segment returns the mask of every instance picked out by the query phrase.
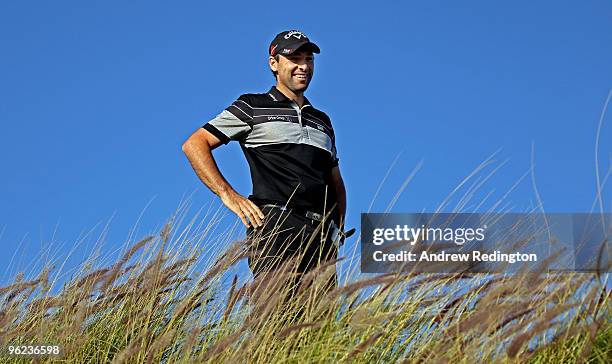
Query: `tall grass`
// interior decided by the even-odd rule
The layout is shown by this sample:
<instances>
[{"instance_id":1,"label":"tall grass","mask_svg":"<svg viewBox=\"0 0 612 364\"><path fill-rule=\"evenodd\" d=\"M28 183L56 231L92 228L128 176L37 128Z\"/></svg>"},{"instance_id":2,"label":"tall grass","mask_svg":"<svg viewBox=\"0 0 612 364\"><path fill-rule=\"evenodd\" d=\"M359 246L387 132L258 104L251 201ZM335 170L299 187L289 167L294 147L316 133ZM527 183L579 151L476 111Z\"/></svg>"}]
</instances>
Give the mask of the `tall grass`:
<instances>
[{"instance_id":1,"label":"tall grass","mask_svg":"<svg viewBox=\"0 0 612 364\"><path fill-rule=\"evenodd\" d=\"M330 277L334 276L336 261L325 262L299 280L293 279L297 260L288 260L278 269L241 285L233 272L235 263L251 254L244 241L227 244L214 241L218 220L212 216L207 224L196 230L193 221L181 230L169 224L154 236L146 237L128 247L114 263L102 265L94 258L84 263L80 271L58 288L51 268L43 269L38 276L28 280L21 274L9 285L0 289L0 348L10 344L51 343L63 346L61 360L68 363L101 362L121 363L244 362L270 363L283 362L516 362L610 362L610 293L597 273L547 274L545 268L513 275L451 274L389 274L360 278L339 286L330 285ZM0 362L16 362L20 360L3 356ZM230 245L224 251L215 251L217 246ZM40 363L58 358L39 358Z\"/></svg>"}]
</instances>

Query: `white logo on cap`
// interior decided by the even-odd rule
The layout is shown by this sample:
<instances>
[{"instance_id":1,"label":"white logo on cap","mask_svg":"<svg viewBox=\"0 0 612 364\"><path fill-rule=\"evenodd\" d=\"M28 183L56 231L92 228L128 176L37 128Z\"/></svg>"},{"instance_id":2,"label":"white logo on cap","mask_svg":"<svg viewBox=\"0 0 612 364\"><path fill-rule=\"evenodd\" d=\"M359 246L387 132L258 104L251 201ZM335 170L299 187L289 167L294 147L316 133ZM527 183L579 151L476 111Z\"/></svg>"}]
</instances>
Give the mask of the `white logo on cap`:
<instances>
[{"instance_id":1,"label":"white logo on cap","mask_svg":"<svg viewBox=\"0 0 612 364\"><path fill-rule=\"evenodd\" d=\"M288 39L293 36L294 37L297 39L301 39L303 35L305 37L307 36L301 32L296 30L291 30L293 31L289 31L284 37L286 39Z\"/></svg>"}]
</instances>

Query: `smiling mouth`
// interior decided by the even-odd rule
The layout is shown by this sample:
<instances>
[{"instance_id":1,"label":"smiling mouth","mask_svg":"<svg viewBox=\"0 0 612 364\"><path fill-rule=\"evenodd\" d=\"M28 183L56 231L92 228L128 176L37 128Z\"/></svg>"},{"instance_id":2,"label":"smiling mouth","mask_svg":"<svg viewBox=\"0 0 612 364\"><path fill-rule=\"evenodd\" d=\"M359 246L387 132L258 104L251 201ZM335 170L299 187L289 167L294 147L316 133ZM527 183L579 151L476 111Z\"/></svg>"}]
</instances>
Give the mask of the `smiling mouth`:
<instances>
[{"instance_id":1,"label":"smiling mouth","mask_svg":"<svg viewBox=\"0 0 612 364\"><path fill-rule=\"evenodd\" d=\"M293 75L297 78L302 80L306 80L307 79L307 75L305 74L295 74L297 75Z\"/></svg>"}]
</instances>

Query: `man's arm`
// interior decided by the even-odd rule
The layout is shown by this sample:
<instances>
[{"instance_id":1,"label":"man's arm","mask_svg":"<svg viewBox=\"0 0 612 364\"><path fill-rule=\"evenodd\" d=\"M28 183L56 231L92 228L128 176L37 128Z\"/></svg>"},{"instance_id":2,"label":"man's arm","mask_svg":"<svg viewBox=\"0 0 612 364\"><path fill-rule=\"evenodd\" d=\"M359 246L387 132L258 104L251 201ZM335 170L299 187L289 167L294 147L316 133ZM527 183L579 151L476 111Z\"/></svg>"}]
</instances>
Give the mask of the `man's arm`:
<instances>
[{"instance_id":1,"label":"man's arm","mask_svg":"<svg viewBox=\"0 0 612 364\"><path fill-rule=\"evenodd\" d=\"M342 230L345 221L346 209L346 192L345 187L340 171L339 166L334 166L331 171L331 179L332 185L335 190L337 198L338 210L340 218L339 225Z\"/></svg>"},{"instance_id":2,"label":"man's arm","mask_svg":"<svg viewBox=\"0 0 612 364\"><path fill-rule=\"evenodd\" d=\"M220 197L225 206L239 216L245 226L249 228L249 222L256 227L261 226L264 215L261 211L252 201L237 193L222 175L216 163L212 154L212 150L221 145L221 141L211 133L201 127L189 137L182 146L183 151L187 157L192 167L199 178L211 191Z\"/></svg>"}]
</instances>

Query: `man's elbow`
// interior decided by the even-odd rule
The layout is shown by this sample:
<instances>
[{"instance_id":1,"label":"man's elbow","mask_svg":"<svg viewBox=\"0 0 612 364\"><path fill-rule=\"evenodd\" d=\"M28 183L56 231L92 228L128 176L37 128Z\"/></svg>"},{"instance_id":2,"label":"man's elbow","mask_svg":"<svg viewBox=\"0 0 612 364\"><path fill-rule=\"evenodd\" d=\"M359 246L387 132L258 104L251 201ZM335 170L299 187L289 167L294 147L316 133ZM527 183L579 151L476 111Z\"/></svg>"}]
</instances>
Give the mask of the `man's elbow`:
<instances>
[{"instance_id":1,"label":"man's elbow","mask_svg":"<svg viewBox=\"0 0 612 364\"><path fill-rule=\"evenodd\" d=\"M181 148L184 154L187 158L191 160L195 155L204 151L208 145L206 143L191 136L182 144Z\"/></svg>"},{"instance_id":2,"label":"man's elbow","mask_svg":"<svg viewBox=\"0 0 612 364\"><path fill-rule=\"evenodd\" d=\"M192 148L191 143L192 145L191 139L189 138L182 144L181 148L183 153L187 155L188 155Z\"/></svg>"},{"instance_id":3,"label":"man's elbow","mask_svg":"<svg viewBox=\"0 0 612 364\"><path fill-rule=\"evenodd\" d=\"M182 151L188 156L197 154L202 153L209 153L216 147L221 144L219 140L211 134L206 132L202 128L191 135L182 145Z\"/></svg>"},{"instance_id":4,"label":"man's elbow","mask_svg":"<svg viewBox=\"0 0 612 364\"><path fill-rule=\"evenodd\" d=\"M209 146L206 140L198 135L197 131L189 137L182 145L182 151L188 156L201 149L209 147Z\"/></svg>"},{"instance_id":5,"label":"man's elbow","mask_svg":"<svg viewBox=\"0 0 612 364\"><path fill-rule=\"evenodd\" d=\"M183 153L188 157L192 154L193 148L193 140L190 138L189 138L182 144L181 148Z\"/></svg>"}]
</instances>

